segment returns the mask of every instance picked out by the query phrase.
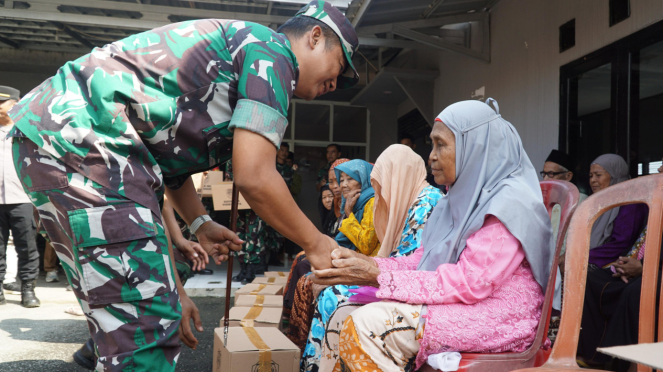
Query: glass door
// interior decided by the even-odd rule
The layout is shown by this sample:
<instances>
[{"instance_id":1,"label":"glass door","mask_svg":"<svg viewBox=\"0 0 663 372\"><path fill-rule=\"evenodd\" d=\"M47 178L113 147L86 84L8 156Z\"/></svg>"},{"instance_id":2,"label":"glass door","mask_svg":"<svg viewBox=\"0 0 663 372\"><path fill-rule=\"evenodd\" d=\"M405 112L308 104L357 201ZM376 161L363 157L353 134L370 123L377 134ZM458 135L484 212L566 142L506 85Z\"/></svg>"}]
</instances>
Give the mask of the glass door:
<instances>
[{"instance_id":1,"label":"glass door","mask_svg":"<svg viewBox=\"0 0 663 372\"><path fill-rule=\"evenodd\" d=\"M615 109L615 98L613 94L613 71L616 65L607 58L599 58L576 68L568 73L562 84L564 102L565 138L564 143L560 143L560 149L564 150L577 162L577 168L573 169L575 181L582 193L588 191L588 176L590 163L601 154L617 152Z\"/></svg>"}]
</instances>

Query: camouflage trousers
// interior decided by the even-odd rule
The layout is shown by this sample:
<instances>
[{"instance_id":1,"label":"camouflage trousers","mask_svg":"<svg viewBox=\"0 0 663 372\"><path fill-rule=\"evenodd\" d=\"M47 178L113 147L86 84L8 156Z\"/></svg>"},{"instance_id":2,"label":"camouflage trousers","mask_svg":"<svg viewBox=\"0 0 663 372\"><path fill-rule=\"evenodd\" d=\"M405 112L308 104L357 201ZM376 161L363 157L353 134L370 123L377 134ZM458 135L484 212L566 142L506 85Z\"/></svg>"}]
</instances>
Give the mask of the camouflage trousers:
<instances>
[{"instance_id":1,"label":"camouflage trousers","mask_svg":"<svg viewBox=\"0 0 663 372\"><path fill-rule=\"evenodd\" d=\"M256 213L251 210L238 210L237 231L239 237L246 242L240 251L235 254L241 263L252 264L258 264L267 253L266 249L264 231L265 223Z\"/></svg>"},{"instance_id":2,"label":"camouflage trousers","mask_svg":"<svg viewBox=\"0 0 663 372\"><path fill-rule=\"evenodd\" d=\"M13 157L16 170L26 192L35 206L44 231L60 259L68 279L87 319L90 332L95 343L98 359L96 371L173 371L180 352L178 333L181 317L181 307L173 276L167 240L161 216L121 195L88 179L74 169L54 158L27 138L14 138Z\"/></svg>"},{"instance_id":3,"label":"camouflage trousers","mask_svg":"<svg viewBox=\"0 0 663 372\"><path fill-rule=\"evenodd\" d=\"M273 255L280 252L284 242L284 237L273 228L270 226L265 224L264 233L265 239L264 237L266 249Z\"/></svg>"}]
</instances>

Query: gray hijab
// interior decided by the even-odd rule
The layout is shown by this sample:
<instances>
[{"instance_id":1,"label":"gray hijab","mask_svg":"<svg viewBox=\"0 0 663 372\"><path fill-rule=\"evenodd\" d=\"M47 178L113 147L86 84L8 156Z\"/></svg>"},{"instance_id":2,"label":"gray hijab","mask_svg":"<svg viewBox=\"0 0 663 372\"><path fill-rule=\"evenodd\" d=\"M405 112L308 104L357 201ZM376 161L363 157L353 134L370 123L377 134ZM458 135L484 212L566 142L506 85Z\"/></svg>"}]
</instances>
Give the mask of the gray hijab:
<instances>
[{"instance_id":1,"label":"gray hijab","mask_svg":"<svg viewBox=\"0 0 663 372\"><path fill-rule=\"evenodd\" d=\"M445 197L440 200L426 223L423 234L424 253L417 270L434 271L442 264L457 262L466 245L467 239L481 228L487 215L496 216L522 245L536 280L545 291L552 263L554 246L550 219L544 204L536 172L523 148L521 140L515 128L499 115L499 108L494 100L488 99L486 103L475 101L463 101L450 105L435 120L441 121L455 134L456 152L456 180ZM496 111L486 104L493 101Z\"/></svg>"},{"instance_id":2,"label":"gray hijab","mask_svg":"<svg viewBox=\"0 0 663 372\"><path fill-rule=\"evenodd\" d=\"M601 166L610 174L611 178L610 186L630 179L628 166L624 159L620 156L615 154L604 154L595 159L592 164L596 164ZM593 226L590 241L590 250L599 246L605 243L607 239L611 237L614 225L614 221L619 213L620 208L616 207L606 212L597 219Z\"/></svg>"}]
</instances>

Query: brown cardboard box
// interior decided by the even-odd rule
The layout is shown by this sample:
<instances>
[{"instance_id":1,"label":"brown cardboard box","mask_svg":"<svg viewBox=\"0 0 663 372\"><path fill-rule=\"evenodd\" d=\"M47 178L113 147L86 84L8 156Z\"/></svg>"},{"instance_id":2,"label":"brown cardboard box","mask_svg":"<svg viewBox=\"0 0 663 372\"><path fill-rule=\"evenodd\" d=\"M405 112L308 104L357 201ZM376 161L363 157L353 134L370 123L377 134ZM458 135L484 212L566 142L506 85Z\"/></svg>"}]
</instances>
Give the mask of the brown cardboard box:
<instances>
[{"instance_id":1,"label":"brown cardboard box","mask_svg":"<svg viewBox=\"0 0 663 372\"><path fill-rule=\"evenodd\" d=\"M224 183L224 172L220 171L210 171L202 179L201 196L206 197L212 197L212 185Z\"/></svg>"},{"instance_id":2,"label":"brown cardboard box","mask_svg":"<svg viewBox=\"0 0 663 372\"><path fill-rule=\"evenodd\" d=\"M294 372L299 371L300 349L276 328L255 328L229 327L227 345L224 345L224 327L215 328L213 372L261 372L265 371Z\"/></svg>"},{"instance_id":3,"label":"brown cardboard box","mask_svg":"<svg viewBox=\"0 0 663 372\"><path fill-rule=\"evenodd\" d=\"M202 192L203 181L205 177L202 173L197 173L191 175L192 180L197 193L201 196Z\"/></svg>"},{"instance_id":4,"label":"brown cardboard box","mask_svg":"<svg viewBox=\"0 0 663 372\"><path fill-rule=\"evenodd\" d=\"M243 296L236 297L234 302L234 306L249 307L257 306L277 308L281 308L283 305L283 296L277 295L241 295Z\"/></svg>"},{"instance_id":5,"label":"brown cardboard box","mask_svg":"<svg viewBox=\"0 0 663 372\"><path fill-rule=\"evenodd\" d=\"M285 286L287 283L287 277L282 277L278 276L280 277L257 277L253 280L252 284L261 284L280 285Z\"/></svg>"},{"instance_id":6,"label":"brown cardboard box","mask_svg":"<svg viewBox=\"0 0 663 372\"><path fill-rule=\"evenodd\" d=\"M231 210L232 200L232 192L233 182L223 182L225 183L215 184L211 186L213 202L214 204L214 210ZM240 192L238 203L238 209L240 210L251 209L249 205L244 198Z\"/></svg>"},{"instance_id":7,"label":"brown cardboard box","mask_svg":"<svg viewBox=\"0 0 663 372\"><path fill-rule=\"evenodd\" d=\"M272 271L268 271L264 273L265 277L283 277L287 279L287 278L289 274L288 272Z\"/></svg>"},{"instance_id":8,"label":"brown cardboard box","mask_svg":"<svg viewBox=\"0 0 663 372\"><path fill-rule=\"evenodd\" d=\"M267 307L256 306L252 307L234 307L229 310L229 327L236 327L243 326L252 327L273 327L278 328L281 321L282 308L273 308ZM220 327L224 326L224 317L220 322Z\"/></svg>"},{"instance_id":9,"label":"brown cardboard box","mask_svg":"<svg viewBox=\"0 0 663 372\"><path fill-rule=\"evenodd\" d=\"M235 299L243 295L283 295L283 286L278 285L256 284L248 284L243 287L239 289L235 292Z\"/></svg>"}]
</instances>

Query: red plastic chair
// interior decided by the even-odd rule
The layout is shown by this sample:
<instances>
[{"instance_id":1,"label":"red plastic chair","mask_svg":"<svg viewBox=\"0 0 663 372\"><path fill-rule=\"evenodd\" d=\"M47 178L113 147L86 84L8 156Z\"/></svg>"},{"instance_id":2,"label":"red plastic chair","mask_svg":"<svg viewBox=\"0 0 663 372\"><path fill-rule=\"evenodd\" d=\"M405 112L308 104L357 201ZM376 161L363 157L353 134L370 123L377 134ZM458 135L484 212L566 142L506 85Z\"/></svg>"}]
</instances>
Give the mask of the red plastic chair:
<instances>
[{"instance_id":1,"label":"red plastic chair","mask_svg":"<svg viewBox=\"0 0 663 372\"><path fill-rule=\"evenodd\" d=\"M552 210L555 205L561 205L561 214L554 258L546 290L541 319L538 326L535 340L529 349L521 353L462 353L462 357L458 371L467 372L501 372L512 371L519 368L524 368L542 365L547 359L550 354L551 350L542 348L543 342L547 336L551 313L559 255L569 223L578 203L579 197L579 190L572 184L565 181L540 181L545 206L552 218ZM428 372L437 371L427 364L418 370L422 372Z\"/></svg>"},{"instance_id":2,"label":"red plastic chair","mask_svg":"<svg viewBox=\"0 0 663 372\"><path fill-rule=\"evenodd\" d=\"M661 238L663 227L663 175L653 175L626 181L603 190L586 199L575 214L570 228L566 254L564 299L561 322L556 342L546 363L539 368L530 368L519 370L519 372L534 372L545 371L568 372L580 370L576 362L576 355L583 308L588 265L591 228L598 217L608 210L622 205L638 203L647 203L649 208L647 239L647 247L655 248L645 250L641 292L639 322L639 343L654 343L656 317L656 291L661 255ZM663 342L663 312L659 312L658 342ZM638 372L650 372L651 368L638 364ZM662 292L660 308L663 309L663 294ZM581 369L588 372L597 370Z\"/></svg>"}]
</instances>

